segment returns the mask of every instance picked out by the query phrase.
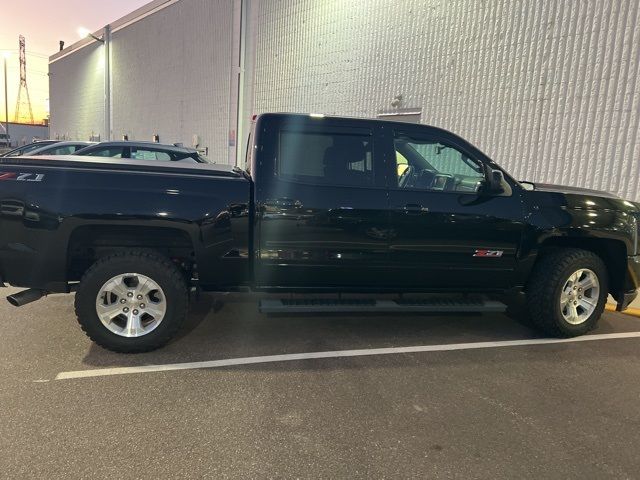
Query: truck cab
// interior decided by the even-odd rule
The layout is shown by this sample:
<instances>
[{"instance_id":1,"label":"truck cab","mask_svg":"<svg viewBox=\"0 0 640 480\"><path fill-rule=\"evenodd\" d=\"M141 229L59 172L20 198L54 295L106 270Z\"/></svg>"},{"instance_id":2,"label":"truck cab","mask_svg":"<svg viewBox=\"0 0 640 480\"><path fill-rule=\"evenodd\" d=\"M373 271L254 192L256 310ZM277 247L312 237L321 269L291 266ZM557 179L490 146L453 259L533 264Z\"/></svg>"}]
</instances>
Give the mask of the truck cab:
<instances>
[{"instance_id":1,"label":"truck cab","mask_svg":"<svg viewBox=\"0 0 640 480\"><path fill-rule=\"evenodd\" d=\"M255 283L259 288L284 287L299 289L396 291L455 290L500 290L514 285L518 256L525 227L522 188L476 148L451 133L434 127L357 119L286 115L265 115L258 118L255 129L251 175L255 182L255 201L258 220L254 236L256 255ZM498 186L487 180L491 174L498 177Z\"/></svg>"}]
</instances>

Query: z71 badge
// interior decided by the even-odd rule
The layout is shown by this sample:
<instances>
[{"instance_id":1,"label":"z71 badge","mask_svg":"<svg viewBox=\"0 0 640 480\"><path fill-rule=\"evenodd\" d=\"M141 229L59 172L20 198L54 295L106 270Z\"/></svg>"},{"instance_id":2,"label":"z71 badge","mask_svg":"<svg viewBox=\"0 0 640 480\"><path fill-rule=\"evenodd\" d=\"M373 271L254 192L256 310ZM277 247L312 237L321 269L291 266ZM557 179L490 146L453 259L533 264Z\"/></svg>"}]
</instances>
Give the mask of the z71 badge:
<instances>
[{"instance_id":1,"label":"z71 badge","mask_svg":"<svg viewBox=\"0 0 640 480\"><path fill-rule=\"evenodd\" d=\"M44 180L45 174L31 173L26 173L4 172L0 172L0 181L15 181L36 182L40 182Z\"/></svg>"},{"instance_id":2,"label":"z71 badge","mask_svg":"<svg viewBox=\"0 0 640 480\"><path fill-rule=\"evenodd\" d=\"M490 257L497 258L502 256L503 255L503 251L498 250L494 250L478 249L479 250L475 250L474 257Z\"/></svg>"}]
</instances>

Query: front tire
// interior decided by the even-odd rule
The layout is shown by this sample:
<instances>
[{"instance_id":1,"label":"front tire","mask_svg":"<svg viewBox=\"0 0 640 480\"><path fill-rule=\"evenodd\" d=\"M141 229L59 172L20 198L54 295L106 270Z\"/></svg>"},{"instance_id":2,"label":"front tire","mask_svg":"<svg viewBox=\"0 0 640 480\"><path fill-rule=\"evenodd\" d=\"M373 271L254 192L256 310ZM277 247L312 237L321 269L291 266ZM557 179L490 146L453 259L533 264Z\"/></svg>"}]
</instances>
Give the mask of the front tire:
<instances>
[{"instance_id":1,"label":"front tire","mask_svg":"<svg viewBox=\"0 0 640 480\"><path fill-rule=\"evenodd\" d=\"M188 304L188 289L183 273L179 268L168 259L158 254L140 251L109 255L99 260L84 274L75 297L75 309L79 324L91 340L105 348L116 352L127 353L147 352L159 348L168 342L177 332L187 316Z\"/></svg>"},{"instance_id":2,"label":"front tire","mask_svg":"<svg viewBox=\"0 0 640 480\"><path fill-rule=\"evenodd\" d=\"M595 328L604 310L608 292L608 275L606 267L601 258L592 252L579 249L566 248L544 255L536 264L527 288L526 301L532 323L547 334L558 337L572 337L582 335Z\"/></svg>"}]
</instances>

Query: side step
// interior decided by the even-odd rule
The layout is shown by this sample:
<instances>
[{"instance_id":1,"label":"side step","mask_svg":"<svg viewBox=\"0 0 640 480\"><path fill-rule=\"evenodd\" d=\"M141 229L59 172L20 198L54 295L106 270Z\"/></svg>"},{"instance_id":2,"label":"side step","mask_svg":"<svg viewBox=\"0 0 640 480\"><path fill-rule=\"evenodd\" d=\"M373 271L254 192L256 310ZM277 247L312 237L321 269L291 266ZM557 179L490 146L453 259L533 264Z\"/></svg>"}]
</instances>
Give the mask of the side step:
<instances>
[{"instance_id":1,"label":"side step","mask_svg":"<svg viewBox=\"0 0 640 480\"><path fill-rule=\"evenodd\" d=\"M271 314L280 313L339 313L362 312L393 313L447 313L454 312L475 313L504 312L507 307L503 303L478 297L455 298L451 297L436 297L425 299L403 299L391 300L357 299L264 299L259 301L259 309L261 313Z\"/></svg>"}]
</instances>

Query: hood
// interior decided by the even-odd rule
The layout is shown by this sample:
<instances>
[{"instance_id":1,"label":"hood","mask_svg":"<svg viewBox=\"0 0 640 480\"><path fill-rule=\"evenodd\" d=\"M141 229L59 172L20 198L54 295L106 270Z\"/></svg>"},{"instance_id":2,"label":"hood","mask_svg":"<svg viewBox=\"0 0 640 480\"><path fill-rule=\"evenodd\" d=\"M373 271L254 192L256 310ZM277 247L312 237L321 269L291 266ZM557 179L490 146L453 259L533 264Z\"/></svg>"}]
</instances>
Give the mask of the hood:
<instances>
[{"instance_id":1,"label":"hood","mask_svg":"<svg viewBox=\"0 0 640 480\"><path fill-rule=\"evenodd\" d=\"M621 199L619 196L608 192L583 188L558 185L541 183L525 182L529 185L533 185L534 186L533 190L546 192L568 194L595 196L604 198Z\"/></svg>"}]
</instances>

